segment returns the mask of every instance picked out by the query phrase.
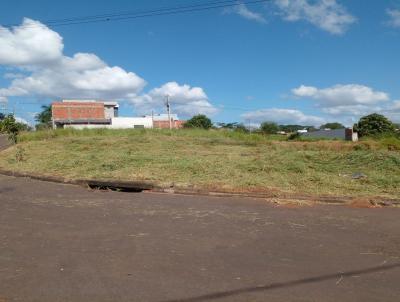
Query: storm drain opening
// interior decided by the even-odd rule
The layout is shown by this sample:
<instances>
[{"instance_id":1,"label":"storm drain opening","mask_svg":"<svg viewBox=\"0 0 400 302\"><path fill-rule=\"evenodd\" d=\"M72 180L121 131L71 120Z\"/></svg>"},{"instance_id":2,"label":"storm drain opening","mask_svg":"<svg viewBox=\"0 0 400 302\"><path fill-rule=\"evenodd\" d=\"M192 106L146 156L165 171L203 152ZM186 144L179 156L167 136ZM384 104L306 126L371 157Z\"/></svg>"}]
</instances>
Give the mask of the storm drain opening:
<instances>
[{"instance_id":1,"label":"storm drain opening","mask_svg":"<svg viewBox=\"0 0 400 302\"><path fill-rule=\"evenodd\" d=\"M108 182L94 181L90 181L88 182L87 183L88 187L93 190L106 191L123 192L128 193L140 193L144 191L150 190L154 187L151 184L138 182L127 183L119 182Z\"/></svg>"}]
</instances>

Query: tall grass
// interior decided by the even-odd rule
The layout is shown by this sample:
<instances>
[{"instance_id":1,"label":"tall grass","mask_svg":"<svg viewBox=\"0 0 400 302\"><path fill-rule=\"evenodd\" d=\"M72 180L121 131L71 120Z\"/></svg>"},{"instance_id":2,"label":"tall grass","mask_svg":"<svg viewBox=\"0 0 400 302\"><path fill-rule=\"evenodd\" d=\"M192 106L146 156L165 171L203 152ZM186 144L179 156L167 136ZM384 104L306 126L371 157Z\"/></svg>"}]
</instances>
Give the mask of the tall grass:
<instances>
[{"instance_id":1,"label":"tall grass","mask_svg":"<svg viewBox=\"0 0 400 302\"><path fill-rule=\"evenodd\" d=\"M380 195L392 197L400 197L400 153L397 148L398 138L368 138L356 143L341 141L285 141L285 136L268 136L231 131L188 129L178 130L138 129L125 130L95 129L85 130L62 129L27 133L21 135L19 147L23 152L24 156L23 160L17 160L17 148L13 147L0 153L0 167L11 170L62 176L69 178L86 178L131 180L142 179L151 180L161 183L224 190L278 190L286 192L351 195L361 196L370 195ZM358 171L368 175L365 179L355 180L350 176Z\"/></svg>"}]
</instances>

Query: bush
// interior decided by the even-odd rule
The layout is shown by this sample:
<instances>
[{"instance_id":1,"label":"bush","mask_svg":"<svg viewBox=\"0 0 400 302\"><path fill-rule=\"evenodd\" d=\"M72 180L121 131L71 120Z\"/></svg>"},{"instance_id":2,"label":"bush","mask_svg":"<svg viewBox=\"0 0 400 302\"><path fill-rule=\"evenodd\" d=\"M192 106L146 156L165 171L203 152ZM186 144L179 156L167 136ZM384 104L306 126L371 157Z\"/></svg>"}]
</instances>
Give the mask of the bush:
<instances>
[{"instance_id":1,"label":"bush","mask_svg":"<svg viewBox=\"0 0 400 302\"><path fill-rule=\"evenodd\" d=\"M200 115L202 114L194 116L192 118L187 121L186 122L184 125L185 128L193 128L210 129L212 126L212 121L205 115Z\"/></svg>"},{"instance_id":2,"label":"bush","mask_svg":"<svg viewBox=\"0 0 400 302\"><path fill-rule=\"evenodd\" d=\"M290 134L290 137L289 135L288 140L296 140L300 139L301 135L297 132Z\"/></svg>"},{"instance_id":3,"label":"bush","mask_svg":"<svg viewBox=\"0 0 400 302\"><path fill-rule=\"evenodd\" d=\"M1 121L0 126L0 132L3 132L8 134L8 139L14 143L17 143L18 137L18 135L21 130L22 126L17 122L12 114L10 114L7 116Z\"/></svg>"},{"instance_id":4,"label":"bush","mask_svg":"<svg viewBox=\"0 0 400 302\"><path fill-rule=\"evenodd\" d=\"M276 123L272 122L263 122L261 125L260 129L262 133L267 134L275 134L279 131L279 127Z\"/></svg>"}]
</instances>

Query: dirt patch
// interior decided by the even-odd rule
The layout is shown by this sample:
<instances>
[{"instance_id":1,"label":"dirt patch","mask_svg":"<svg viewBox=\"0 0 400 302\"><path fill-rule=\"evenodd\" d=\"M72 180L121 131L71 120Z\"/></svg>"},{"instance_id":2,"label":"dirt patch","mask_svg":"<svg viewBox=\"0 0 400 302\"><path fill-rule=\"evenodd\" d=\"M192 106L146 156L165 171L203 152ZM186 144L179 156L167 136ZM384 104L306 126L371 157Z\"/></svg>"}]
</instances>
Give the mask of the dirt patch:
<instances>
[{"instance_id":1,"label":"dirt patch","mask_svg":"<svg viewBox=\"0 0 400 302\"><path fill-rule=\"evenodd\" d=\"M1 135L0 133L0 151L5 149L9 147L11 144L8 139L6 135ZM0 302L2 302L1 299Z\"/></svg>"}]
</instances>

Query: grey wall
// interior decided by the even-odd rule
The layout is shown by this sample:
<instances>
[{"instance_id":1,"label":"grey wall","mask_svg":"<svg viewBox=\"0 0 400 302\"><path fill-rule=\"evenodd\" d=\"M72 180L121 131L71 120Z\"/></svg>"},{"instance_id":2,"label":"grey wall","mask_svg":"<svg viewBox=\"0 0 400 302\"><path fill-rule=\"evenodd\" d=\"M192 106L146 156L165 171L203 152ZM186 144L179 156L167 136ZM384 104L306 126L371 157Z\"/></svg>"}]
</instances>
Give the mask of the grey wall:
<instances>
[{"instance_id":1,"label":"grey wall","mask_svg":"<svg viewBox=\"0 0 400 302\"><path fill-rule=\"evenodd\" d=\"M302 134L302 136L306 137L315 138L320 138L337 139L341 139L345 140L346 138L346 129L337 129L333 130L321 130L313 132L310 132Z\"/></svg>"}]
</instances>

